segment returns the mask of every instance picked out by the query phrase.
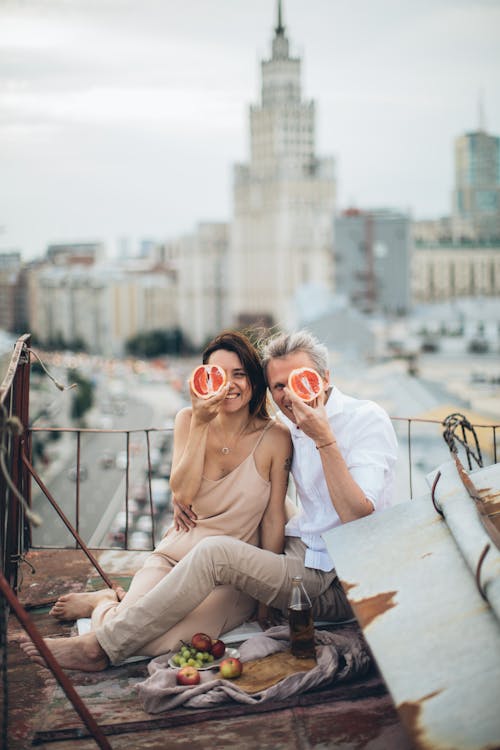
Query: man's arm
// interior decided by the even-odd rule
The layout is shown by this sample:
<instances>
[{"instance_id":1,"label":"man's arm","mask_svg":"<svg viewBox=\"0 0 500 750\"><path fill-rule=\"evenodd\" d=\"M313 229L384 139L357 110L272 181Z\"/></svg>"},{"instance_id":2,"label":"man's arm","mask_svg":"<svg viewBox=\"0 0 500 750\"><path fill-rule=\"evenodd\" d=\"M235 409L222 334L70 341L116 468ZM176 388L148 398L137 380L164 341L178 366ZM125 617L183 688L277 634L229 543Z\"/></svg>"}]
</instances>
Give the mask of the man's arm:
<instances>
[{"instance_id":1,"label":"man's arm","mask_svg":"<svg viewBox=\"0 0 500 750\"><path fill-rule=\"evenodd\" d=\"M352 477L345 461L337 445L336 440L329 422L324 404L317 400L307 404L288 389L284 389L293 404L293 412L298 427L314 441L322 462L323 470L331 501L340 519L344 523L369 515L374 509L373 504L367 498L364 492Z\"/></svg>"}]
</instances>

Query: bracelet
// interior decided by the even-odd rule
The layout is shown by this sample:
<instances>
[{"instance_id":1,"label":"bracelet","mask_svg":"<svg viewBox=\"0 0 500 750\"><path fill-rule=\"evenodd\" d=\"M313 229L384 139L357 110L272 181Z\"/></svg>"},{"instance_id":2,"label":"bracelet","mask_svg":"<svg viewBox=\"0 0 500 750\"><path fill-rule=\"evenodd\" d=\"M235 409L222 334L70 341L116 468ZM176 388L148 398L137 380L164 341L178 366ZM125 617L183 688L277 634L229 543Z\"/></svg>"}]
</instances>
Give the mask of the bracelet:
<instances>
[{"instance_id":1,"label":"bracelet","mask_svg":"<svg viewBox=\"0 0 500 750\"><path fill-rule=\"evenodd\" d=\"M336 444L336 440L333 440L329 442L321 445L316 445L316 448L317 450Z\"/></svg>"}]
</instances>

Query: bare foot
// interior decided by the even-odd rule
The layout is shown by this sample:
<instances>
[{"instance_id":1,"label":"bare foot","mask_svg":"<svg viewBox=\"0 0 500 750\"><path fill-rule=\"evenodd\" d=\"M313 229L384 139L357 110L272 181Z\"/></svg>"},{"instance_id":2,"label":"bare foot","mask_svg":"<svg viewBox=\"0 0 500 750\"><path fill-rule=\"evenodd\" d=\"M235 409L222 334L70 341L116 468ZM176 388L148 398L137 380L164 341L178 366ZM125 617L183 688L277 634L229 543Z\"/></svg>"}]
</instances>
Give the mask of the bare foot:
<instances>
[{"instance_id":1,"label":"bare foot","mask_svg":"<svg viewBox=\"0 0 500 750\"><path fill-rule=\"evenodd\" d=\"M91 616L94 609L98 603L107 599L114 601L120 601L123 597L120 593L125 593L121 587L116 590L107 588L93 592L71 593L60 596L51 609L49 614L59 620L74 620Z\"/></svg>"},{"instance_id":2,"label":"bare foot","mask_svg":"<svg viewBox=\"0 0 500 750\"><path fill-rule=\"evenodd\" d=\"M58 662L63 668L94 672L103 670L109 666L109 659L97 640L94 633L90 632L84 635L66 638L45 638L44 642ZM20 647L32 661L45 667L47 665L34 643L26 636L22 636L19 640Z\"/></svg>"}]
</instances>

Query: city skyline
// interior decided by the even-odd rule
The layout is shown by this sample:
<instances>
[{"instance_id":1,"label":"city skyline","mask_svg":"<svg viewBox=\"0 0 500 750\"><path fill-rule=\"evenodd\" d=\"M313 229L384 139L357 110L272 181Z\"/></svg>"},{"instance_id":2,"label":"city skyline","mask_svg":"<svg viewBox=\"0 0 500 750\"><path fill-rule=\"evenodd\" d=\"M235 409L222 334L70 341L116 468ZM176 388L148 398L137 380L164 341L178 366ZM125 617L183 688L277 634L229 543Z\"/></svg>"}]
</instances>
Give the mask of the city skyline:
<instances>
[{"instance_id":1,"label":"city skyline","mask_svg":"<svg viewBox=\"0 0 500 750\"><path fill-rule=\"evenodd\" d=\"M139 6L130 0L61 3L57 0L39 2L4 0L0 10L0 45L6 62L0 75L1 126L0 251L20 250L25 260L42 255L50 242L103 240L112 253L121 238L168 240L193 230L199 221L229 221L232 216L232 170L234 163L248 161L248 107L259 102L260 60L269 58L276 13L275 0L256 0L251 4L217 0L208 5L197 0L187 0L179 7L168 1L147 0ZM497 94L500 57L495 30L500 24L500 3L429 0L419 4L381 0L349 8L326 0L283 0L284 22L293 55L303 58L303 96L316 102L318 155L333 155L337 162L338 208L385 206L408 210L414 218L434 218L451 212L454 138L478 128L482 109L485 129L492 134L500 132L500 102Z\"/></svg>"}]
</instances>

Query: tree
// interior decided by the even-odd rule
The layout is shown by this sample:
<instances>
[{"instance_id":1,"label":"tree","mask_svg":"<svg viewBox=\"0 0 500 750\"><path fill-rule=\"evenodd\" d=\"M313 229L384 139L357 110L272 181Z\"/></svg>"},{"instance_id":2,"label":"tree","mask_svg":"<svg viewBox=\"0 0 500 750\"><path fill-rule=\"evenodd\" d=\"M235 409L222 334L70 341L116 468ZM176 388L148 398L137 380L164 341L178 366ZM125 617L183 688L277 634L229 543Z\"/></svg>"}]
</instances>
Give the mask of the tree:
<instances>
[{"instance_id":1,"label":"tree","mask_svg":"<svg viewBox=\"0 0 500 750\"><path fill-rule=\"evenodd\" d=\"M73 391L73 397L71 407L71 418L78 421L91 407L93 403L93 391L94 387L91 382L91 381L86 378L77 370L71 369L68 374L70 381L76 383L77 387Z\"/></svg>"},{"instance_id":2,"label":"tree","mask_svg":"<svg viewBox=\"0 0 500 750\"><path fill-rule=\"evenodd\" d=\"M147 358L151 358L163 354L179 354L183 348L183 339L181 330L176 328L174 329L158 329L141 333L127 340L126 345L125 344L127 353L133 356Z\"/></svg>"}]
</instances>

